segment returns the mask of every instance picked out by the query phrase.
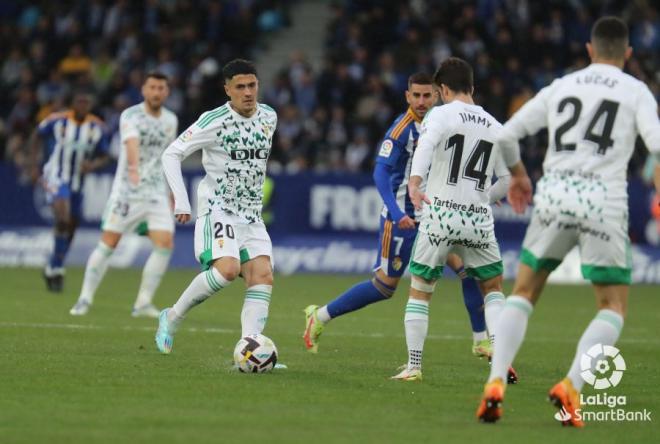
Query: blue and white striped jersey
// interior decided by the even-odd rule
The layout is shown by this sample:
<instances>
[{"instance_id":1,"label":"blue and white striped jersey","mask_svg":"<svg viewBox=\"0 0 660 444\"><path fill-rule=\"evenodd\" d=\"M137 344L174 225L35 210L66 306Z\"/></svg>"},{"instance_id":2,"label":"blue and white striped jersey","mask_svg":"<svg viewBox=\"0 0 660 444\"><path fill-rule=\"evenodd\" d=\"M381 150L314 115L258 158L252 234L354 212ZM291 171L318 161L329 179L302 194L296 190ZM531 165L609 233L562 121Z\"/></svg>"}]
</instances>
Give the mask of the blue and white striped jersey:
<instances>
[{"instance_id":1,"label":"blue and white striped jersey","mask_svg":"<svg viewBox=\"0 0 660 444\"><path fill-rule=\"evenodd\" d=\"M96 153L104 153L108 151L108 137L105 124L97 117L89 113L82 122L76 121L73 111L67 111L52 114L42 121L38 128L39 134L45 139L48 159L44 166L43 173L44 178L49 187L56 188L62 185L68 185L71 191L76 192L81 190L83 182L81 171L82 161L90 158Z\"/></svg>"},{"instance_id":2,"label":"blue and white striped jersey","mask_svg":"<svg viewBox=\"0 0 660 444\"><path fill-rule=\"evenodd\" d=\"M410 175L413 153L417 145L421 120L417 117L410 107L406 112L397 117L381 142L376 162L390 166L392 171L390 184L398 205L408 216L414 219L422 214L415 212L414 207L408 195L407 187ZM392 218L386 206L383 206L382 216L388 219Z\"/></svg>"}]
</instances>

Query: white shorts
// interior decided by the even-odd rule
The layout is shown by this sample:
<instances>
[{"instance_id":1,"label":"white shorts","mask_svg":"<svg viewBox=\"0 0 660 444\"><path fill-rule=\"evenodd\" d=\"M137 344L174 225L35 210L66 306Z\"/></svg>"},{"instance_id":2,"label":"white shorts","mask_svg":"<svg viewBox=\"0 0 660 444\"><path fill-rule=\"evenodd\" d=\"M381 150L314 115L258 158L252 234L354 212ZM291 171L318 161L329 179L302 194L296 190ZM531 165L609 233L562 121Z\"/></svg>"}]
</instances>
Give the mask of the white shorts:
<instances>
[{"instance_id":1,"label":"white shorts","mask_svg":"<svg viewBox=\"0 0 660 444\"><path fill-rule=\"evenodd\" d=\"M107 203L105 210L101 227L103 231L110 231L124 234L132 231L136 231L140 234L145 234L149 231L166 231L172 233L174 232L174 217L167 198L148 200L139 200L123 199L120 197L111 197Z\"/></svg>"},{"instance_id":2,"label":"white shorts","mask_svg":"<svg viewBox=\"0 0 660 444\"><path fill-rule=\"evenodd\" d=\"M202 216L198 217L195 224L194 243L195 255L204 270L209 268L214 260L223 257L232 257L239 259L241 264L260 256L268 256L273 264L272 253L272 244L264 223L246 223L236 216L227 214L216 209Z\"/></svg>"},{"instance_id":3,"label":"white shorts","mask_svg":"<svg viewBox=\"0 0 660 444\"><path fill-rule=\"evenodd\" d=\"M534 212L524 240L520 261L536 271L543 269L550 271L555 269L574 246L578 244L581 260L581 270L584 278L598 284L630 284L632 259L629 238L627 232L627 219L616 219L605 218L600 222L568 215L542 214Z\"/></svg>"},{"instance_id":4,"label":"white shorts","mask_svg":"<svg viewBox=\"0 0 660 444\"><path fill-rule=\"evenodd\" d=\"M486 280L500 275L504 272L499 248L493 231L491 229L483 240L477 240L448 238L419 231L414 245L409 269L412 275L418 276L426 280L436 280L442 276L447 257L451 253L455 253L463 260L466 274L479 280Z\"/></svg>"}]
</instances>

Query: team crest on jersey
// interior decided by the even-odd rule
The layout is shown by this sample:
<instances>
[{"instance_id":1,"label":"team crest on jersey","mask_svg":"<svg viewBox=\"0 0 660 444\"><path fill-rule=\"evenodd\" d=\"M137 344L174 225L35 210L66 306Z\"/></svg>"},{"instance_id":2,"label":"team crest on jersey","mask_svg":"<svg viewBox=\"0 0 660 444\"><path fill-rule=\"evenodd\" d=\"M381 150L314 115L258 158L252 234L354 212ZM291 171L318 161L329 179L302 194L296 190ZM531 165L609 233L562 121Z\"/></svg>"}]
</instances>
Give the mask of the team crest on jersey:
<instances>
[{"instance_id":1,"label":"team crest on jersey","mask_svg":"<svg viewBox=\"0 0 660 444\"><path fill-rule=\"evenodd\" d=\"M393 144L391 140L390 141L389 139L382 142L379 153L379 156L385 157L389 157L391 153L393 148Z\"/></svg>"},{"instance_id":2,"label":"team crest on jersey","mask_svg":"<svg viewBox=\"0 0 660 444\"><path fill-rule=\"evenodd\" d=\"M262 130L266 138L271 138L270 137L272 133L272 126L268 124L264 123L262 126Z\"/></svg>"},{"instance_id":3,"label":"team crest on jersey","mask_svg":"<svg viewBox=\"0 0 660 444\"><path fill-rule=\"evenodd\" d=\"M187 142L191 137L193 133L191 129L187 129L184 133L183 132L179 138L180 141L183 142Z\"/></svg>"},{"instance_id":4,"label":"team crest on jersey","mask_svg":"<svg viewBox=\"0 0 660 444\"><path fill-rule=\"evenodd\" d=\"M402 260L401 258L397 256L392 261L392 267L394 270L395 271L399 271L401 268L403 264Z\"/></svg>"}]
</instances>

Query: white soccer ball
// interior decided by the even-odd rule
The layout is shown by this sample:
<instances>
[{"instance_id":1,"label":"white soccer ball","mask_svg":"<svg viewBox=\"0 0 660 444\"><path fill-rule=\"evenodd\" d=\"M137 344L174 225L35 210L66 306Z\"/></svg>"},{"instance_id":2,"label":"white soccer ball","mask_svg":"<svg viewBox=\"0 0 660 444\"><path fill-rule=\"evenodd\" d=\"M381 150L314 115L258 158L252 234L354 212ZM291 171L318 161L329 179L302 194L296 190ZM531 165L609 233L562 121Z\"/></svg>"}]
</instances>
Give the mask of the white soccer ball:
<instances>
[{"instance_id":1,"label":"white soccer ball","mask_svg":"<svg viewBox=\"0 0 660 444\"><path fill-rule=\"evenodd\" d=\"M271 339L261 334L253 334L240 339L237 344L234 350L234 362L239 371L246 373L264 373L272 370L277 362L278 356L277 348Z\"/></svg>"}]
</instances>

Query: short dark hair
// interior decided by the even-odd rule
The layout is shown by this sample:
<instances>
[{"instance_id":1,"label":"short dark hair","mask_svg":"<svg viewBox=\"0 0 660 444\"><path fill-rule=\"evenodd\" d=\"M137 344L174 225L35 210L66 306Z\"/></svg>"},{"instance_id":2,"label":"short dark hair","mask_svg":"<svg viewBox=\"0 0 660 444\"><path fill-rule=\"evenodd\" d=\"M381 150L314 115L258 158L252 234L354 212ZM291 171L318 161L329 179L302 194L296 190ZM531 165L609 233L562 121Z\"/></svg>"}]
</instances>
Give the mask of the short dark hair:
<instances>
[{"instance_id":1,"label":"short dark hair","mask_svg":"<svg viewBox=\"0 0 660 444\"><path fill-rule=\"evenodd\" d=\"M257 76L256 68L253 62L243 59L234 59L226 64L223 68L222 73L225 81L230 81L234 76L244 74L253 74Z\"/></svg>"},{"instance_id":2,"label":"short dark hair","mask_svg":"<svg viewBox=\"0 0 660 444\"><path fill-rule=\"evenodd\" d=\"M628 45L628 37L629 33L628 28L625 22L619 18L614 16L605 16L597 20L594 24L591 31L591 42L598 56L607 59L623 59Z\"/></svg>"},{"instance_id":3,"label":"short dark hair","mask_svg":"<svg viewBox=\"0 0 660 444\"><path fill-rule=\"evenodd\" d=\"M460 92L472 94L473 90L473 71L471 66L465 60L455 57L450 57L441 63L434 75L433 82L439 87L442 83L455 92Z\"/></svg>"},{"instance_id":4,"label":"short dark hair","mask_svg":"<svg viewBox=\"0 0 660 444\"><path fill-rule=\"evenodd\" d=\"M413 84L424 85L432 85L432 79L430 75L426 73L422 72L417 72L408 77L408 89L410 89Z\"/></svg>"},{"instance_id":5,"label":"short dark hair","mask_svg":"<svg viewBox=\"0 0 660 444\"><path fill-rule=\"evenodd\" d=\"M169 84L169 80L168 76L163 73L159 71L151 71L146 74L144 81L145 83L151 78L164 81Z\"/></svg>"}]
</instances>

